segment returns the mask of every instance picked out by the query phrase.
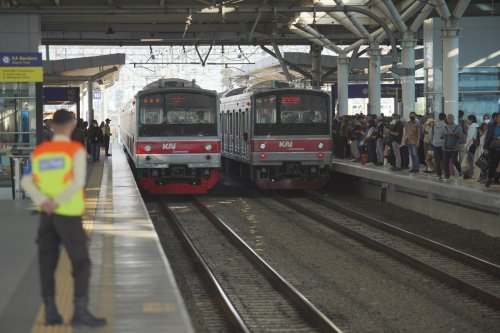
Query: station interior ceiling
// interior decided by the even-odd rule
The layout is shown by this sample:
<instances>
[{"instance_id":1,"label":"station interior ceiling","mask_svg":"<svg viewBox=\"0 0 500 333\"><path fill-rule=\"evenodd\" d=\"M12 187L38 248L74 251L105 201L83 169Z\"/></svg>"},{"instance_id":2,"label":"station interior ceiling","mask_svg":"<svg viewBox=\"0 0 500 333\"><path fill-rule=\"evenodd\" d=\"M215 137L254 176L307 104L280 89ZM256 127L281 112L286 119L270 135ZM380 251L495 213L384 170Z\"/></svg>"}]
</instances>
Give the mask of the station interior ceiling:
<instances>
[{"instance_id":1,"label":"station interior ceiling","mask_svg":"<svg viewBox=\"0 0 500 333\"><path fill-rule=\"evenodd\" d=\"M349 46L364 40L351 17L361 24L367 34L374 34L383 25L391 27L392 47L390 38L377 38L381 47L385 49L382 60L382 78L392 79L394 59L400 56L401 48L393 42L403 39L401 31L392 27L397 27L397 21L387 5L391 3L407 25L417 20L422 11L426 11L426 17L437 17L443 14L439 5L445 2L451 14L457 5L468 3L462 16L500 16L500 0L450 0L291 0L85 0L0 0L0 14L40 14L41 30L41 43L45 45L120 46L194 46L203 65L210 52L207 48L216 45L242 46L247 45L260 46L273 57L277 57L275 45L312 45L311 36L304 33L304 28L296 29L297 22L317 32L320 39L341 47ZM57 73L46 75L51 84L69 83L99 76L109 70L104 80L112 84L117 78L115 71L123 62L110 64L110 68L99 67L99 74L77 73ZM279 62L269 67L255 68L248 66L237 77L238 81L261 80L271 77L286 79ZM311 78L312 68L311 57L306 53L288 62L287 55L282 54L288 63L291 79ZM368 51L366 44L354 49L350 80L367 81L367 62L363 55ZM336 81L336 57L322 53L326 60L322 62L323 82ZM423 30L421 25L412 33L417 42L416 68L422 68L422 58ZM397 56L390 60L395 45ZM198 53L198 47L206 48ZM300 60L305 57L309 57L305 62ZM68 80L70 74L76 77Z\"/></svg>"},{"instance_id":2,"label":"station interior ceiling","mask_svg":"<svg viewBox=\"0 0 500 333\"><path fill-rule=\"evenodd\" d=\"M292 32L289 27L290 22L298 17L333 42L340 45L350 45L360 38L340 24L337 16L330 15L329 10L337 11L342 9L337 3L342 3L345 9L356 7L366 10L389 23L391 19L379 0L308 0L140 0L0 0L0 14L11 14L20 13L41 15L42 44L56 45L269 45L274 42L283 45L308 45L311 41ZM500 1L492 0L471 0L463 16L500 16ZM432 4L440 2L433 0L394 0L393 3L401 14L413 6L417 9L422 9L428 2ZM378 22L360 12L350 12L370 33L379 28ZM451 11L459 0L445 1ZM428 17L438 16L438 9L433 8ZM405 19L409 21L419 14L419 10ZM414 36L421 41L421 30Z\"/></svg>"}]
</instances>

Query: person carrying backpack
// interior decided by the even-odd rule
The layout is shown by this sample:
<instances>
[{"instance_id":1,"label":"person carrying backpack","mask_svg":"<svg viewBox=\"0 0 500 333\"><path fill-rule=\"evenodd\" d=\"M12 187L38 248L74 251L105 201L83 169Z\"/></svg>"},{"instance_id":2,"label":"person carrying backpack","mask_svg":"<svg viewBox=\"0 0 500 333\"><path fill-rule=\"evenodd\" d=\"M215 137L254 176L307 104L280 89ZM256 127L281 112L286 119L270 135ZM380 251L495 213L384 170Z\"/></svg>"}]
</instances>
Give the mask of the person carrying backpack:
<instances>
[{"instance_id":1,"label":"person carrying backpack","mask_svg":"<svg viewBox=\"0 0 500 333\"><path fill-rule=\"evenodd\" d=\"M463 164L465 167L463 171L464 175L463 178L466 179L472 178L474 174L474 162L477 158L476 157L478 149L480 142L480 137L479 126L477 123L477 119L475 115L469 115L467 118L468 127L468 131L465 143L465 149L466 155Z\"/></svg>"},{"instance_id":2,"label":"person carrying backpack","mask_svg":"<svg viewBox=\"0 0 500 333\"><path fill-rule=\"evenodd\" d=\"M450 167L450 159L458 172L458 174L461 178L463 175L460 164L458 161L459 142L464 136L464 134L461 126L455 123L453 114L447 114L447 122L442 136L444 140L443 144L444 170L444 175L445 179L449 179Z\"/></svg>"}]
</instances>

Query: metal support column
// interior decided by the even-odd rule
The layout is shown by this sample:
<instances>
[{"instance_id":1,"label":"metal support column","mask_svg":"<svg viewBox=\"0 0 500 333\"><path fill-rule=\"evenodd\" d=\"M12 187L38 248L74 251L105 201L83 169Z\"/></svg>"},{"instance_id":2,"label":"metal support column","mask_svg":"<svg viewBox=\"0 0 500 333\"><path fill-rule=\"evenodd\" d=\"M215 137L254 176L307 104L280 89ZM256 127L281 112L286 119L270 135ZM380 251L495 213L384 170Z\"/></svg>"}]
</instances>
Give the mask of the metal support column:
<instances>
[{"instance_id":1,"label":"metal support column","mask_svg":"<svg viewBox=\"0 0 500 333\"><path fill-rule=\"evenodd\" d=\"M321 87L321 57L322 47L320 46L315 45L311 45L312 71L313 78L312 81L312 87L315 89L320 89Z\"/></svg>"},{"instance_id":2,"label":"metal support column","mask_svg":"<svg viewBox=\"0 0 500 333\"><path fill-rule=\"evenodd\" d=\"M93 98L93 81L88 81L87 84L87 88L88 108L88 117L89 125L92 120L94 120Z\"/></svg>"},{"instance_id":3,"label":"metal support column","mask_svg":"<svg viewBox=\"0 0 500 333\"><path fill-rule=\"evenodd\" d=\"M337 84L338 106L338 115L343 116L348 114L348 93L349 71L349 58L344 54L340 54L337 59Z\"/></svg>"},{"instance_id":4,"label":"metal support column","mask_svg":"<svg viewBox=\"0 0 500 333\"><path fill-rule=\"evenodd\" d=\"M283 73L285 76L288 82L290 82L292 81L292 77L290 76L287 65L284 60L278 46L274 41L272 45L277 58L281 66Z\"/></svg>"},{"instance_id":5,"label":"metal support column","mask_svg":"<svg viewBox=\"0 0 500 333\"><path fill-rule=\"evenodd\" d=\"M371 114L380 115L381 95L381 75L380 71L381 61L381 51L378 45L371 45L368 50L369 62L369 85L368 90L369 102L368 113Z\"/></svg>"},{"instance_id":6,"label":"metal support column","mask_svg":"<svg viewBox=\"0 0 500 333\"><path fill-rule=\"evenodd\" d=\"M408 119L411 112L415 111L415 43L416 41L408 36L402 40L402 67L403 73L401 82L402 84L402 93L403 113L403 118Z\"/></svg>"},{"instance_id":7,"label":"metal support column","mask_svg":"<svg viewBox=\"0 0 500 333\"><path fill-rule=\"evenodd\" d=\"M447 114L453 114L457 119L458 113L458 100L459 96L458 92L459 74L459 44L460 28L443 28L441 31L443 50L443 86L444 112Z\"/></svg>"}]
</instances>

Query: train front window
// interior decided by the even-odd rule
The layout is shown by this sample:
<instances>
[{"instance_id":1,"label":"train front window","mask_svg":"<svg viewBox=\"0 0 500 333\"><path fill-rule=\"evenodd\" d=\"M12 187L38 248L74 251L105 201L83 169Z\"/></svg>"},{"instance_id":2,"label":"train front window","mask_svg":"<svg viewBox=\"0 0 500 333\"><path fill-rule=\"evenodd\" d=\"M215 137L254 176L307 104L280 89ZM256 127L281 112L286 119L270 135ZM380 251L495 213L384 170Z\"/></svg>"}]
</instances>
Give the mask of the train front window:
<instances>
[{"instance_id":1,"label":"train front window","mask_svg":"<svg viewBox=\"0 0 500 333\"><path fill-rule=\"evenodd\" d=\"M312 93L285 93L263 97L257 97L255 101L256 106L255 135L287 135L291 134L302 135L325 135L329 133L328 99L324 94ZM262 109L266 110L270 107L262 107L263 104L262 100L267 100L272 99L275 105L274 118L274 122L262 122Z\"/></svg>"},{"instance_id":2,"label":"train front window","mask_svg":"<svg viewBox=\"0 0 500 333\"><path fill-rule=\"evenodd\" d=\"M298 124L325 123L328 121L324 97L311 95L282 95L280 98L280 119L282 124Z\"/></svg>"},{"instance_id":3,"label":"train front window","mask_svg":"<svg viewBox=\"0 0 500 333\"><path fill-rule=\"evenodd\" d=\"M167 114L165 120L166 124L214 124L216 121L216 116L214 106L214 99L212 96L204 95L199 95L174 93L166 95L167 103Z\"/></svg>"},{"instance_id":4,"label":"train front window","mask_svg":"<svg viewBox=\"0 0 500 333\"><path fill-rule=\"evenodd\" d=\"M150 125L154 125L161 124L163 117L163 96L158 94L156 95L150 95L141 97L140 104L141 102L141 107L140 124Z\"/></svg>"},{"instance_id":5,"label":"train front window","mask_svg":"<svg viewBox=\"0 0 500 333\"><path fill-rule=\"evenodd\" d=\"M277 120L276 115L276 96L272 95L271 96L267 96L256 99L256 124L275 124Z\"/></svg>"},{"instance_id":6,"label":"train front window","mask_svg":"<svg viewBox=\"0 0 500 333\"><path fill-rule=\"evenodd\" d=\"M139 131L139 136L210 136L217 135L216 109L216 98L212 95L196 93L178 92L162 95L162 102L164 105L160 109L142 104Z\"/></svg>"}]
</instances>

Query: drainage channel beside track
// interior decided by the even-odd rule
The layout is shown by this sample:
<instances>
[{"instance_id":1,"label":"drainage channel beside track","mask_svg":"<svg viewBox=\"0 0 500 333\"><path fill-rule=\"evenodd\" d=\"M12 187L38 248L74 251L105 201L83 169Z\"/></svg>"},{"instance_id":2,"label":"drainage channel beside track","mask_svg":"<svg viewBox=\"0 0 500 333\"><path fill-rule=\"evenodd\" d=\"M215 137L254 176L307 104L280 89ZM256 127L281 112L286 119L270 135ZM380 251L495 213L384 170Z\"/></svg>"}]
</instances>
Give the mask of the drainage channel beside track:
<instances>
[{"instance_id":1,"label":"drainage channel beside track","mask_svg":"<svg viewBox=\"0 0 500 333\"><path fill-rule=\"evenodd\" d=\"M326 200L317 195L307 194L300 198L289 198L277 194L272 197L282 204L325 226L349 237L368 247L386 254L394 259L436 279L441 282L460 291L498 311L500 307L500 267L491 263L388 224L351 210Z\"/></svg>"},{"instance_id":2,"label":"drainage channel beside track","mask_svg":"<svg viewBox=\"0 0 500 333\"><path fill-rule=\"evenodd\" d=\"M288 282L270 266L227 225L199 200L194 199L181 202L170 202L163 200L161 204L167 220L175 226L178 236L192 255L200 270L217 295L218 303L225 312L235 331L244 332L270 332L275 331L298 332L342 332L339 328Z\"/></svg>"}]
</instances>

